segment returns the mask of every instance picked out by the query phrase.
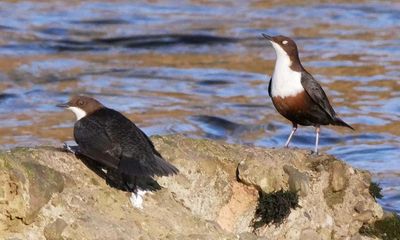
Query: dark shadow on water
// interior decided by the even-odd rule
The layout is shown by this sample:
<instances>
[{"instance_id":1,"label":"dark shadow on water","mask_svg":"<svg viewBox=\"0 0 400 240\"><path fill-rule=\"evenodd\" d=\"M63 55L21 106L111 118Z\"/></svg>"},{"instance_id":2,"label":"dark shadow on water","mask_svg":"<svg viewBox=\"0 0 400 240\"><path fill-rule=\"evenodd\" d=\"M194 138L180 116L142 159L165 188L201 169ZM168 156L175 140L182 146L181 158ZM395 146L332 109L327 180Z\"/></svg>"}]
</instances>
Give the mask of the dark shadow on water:
<instances>
[{"instance_id":1,"label":"dark shadow on water","mask_svg":"<svg viewBox=\"0 0 400 240\"><path fill-rule=\"evenodd\" d=\"M215 128L218 128L222 130L229 131L234 131L240 128L243 128L244 126L222 118L214 116L202 115L197 115L192 117L193 120L209 125Z\"/></svg>"},{"instance_id":2,"label":"dark shadow on water","mask_svg":"<svg viewBox=\"0 0 400 240\"><path fill-rule=\"evenodd\" d=\"M74 45L74 41L66 41L65 43L61 42L50 42L53 40L45 40L44 42L42 41L28 43L14 44L8 44L0 46L0 50L6 50L10 51L19 52L17 51L28 53L26 52L49 51L56 51L60 52L71 51L93 51L108 50L105 47L101 48L98 46L94 46L90 43L80 42L76 42Z\"/></svg>"},{"instance_id":3,"label":"dark shadow on water","mask_svg":"<svg viewBox=\"0 0 400 240\"><path fill-rule=\"evenodd\" d=\"M225 139L230 138L234 142L238 142L242 144L246 143L242 141L245 135L250 135L257 132L267 132L276 130L276 125L269 123L265 125L249 125L236 123L226 119L219 117L215 116L203 115L196 115L190 117L191 120L197 122L197 125L205 132L205 137L213 139Z\"/></svg>"},{"instance_id":4,"label":"dark shadow on water","mask_svg":"<svg viewBox=\"0 0 400 240\"><path fill-rule=\"evenodd\" d=\"M2 102L12 98L16 98L17 96L16 94L8 93L0 93L0 102Z\"/></svg>"},{"instance_id":5,"label":"dark shadow on water","mask_svg":"<svg viewBox=\"0 0 400 240\"><path fill-rule=\"evenodd\" d=\"M142 47L156 47L168 45L185 44L209 44L226 43L230 43L237 42L237 40L233 38L205 35L198 34L196 35L174 34L160 34L158 35L140 35L124 37L104 38L94 39L93 42L105 44L110 45L121 45L127 47L133 48Z\"/></svg>"},{"instance_id":6,"label":"dark shadow on water","mask_svg":"<svg viewBox=\"0 0 400 240\"><path fill-rule=\"evenodd\" d=\"M49 35L60 36L67 36L70 30L65 28L49 27L51 28L47 28L39 30L40 33Z\"/></svg>"},{"instance_id":7,"label":"dark shadow on water","mask_svg":"<svg viewBox=\"0 0 400 240\"><path fill-rule=\"evenodd\" d=\"M105 51L115 47L130 48L137 48L152 49L161 47L165 47L181 45L208 45L219 44L234 43L239 40L232 38L197 34L193 35L179 34L161 34L159 35L141 35L106 38L95 38L87 41L83 40L81 41L65 38L60 40L56 39L42 39L38 41L33 41L28 43L18 44L9 44L0 46L1 49L28 50L45 50L62 52L69 51ZM49 35L57 35L59 32L62 37L66 33L61 29L54 29L49 31Z\"/></svg>"},{"instance_id":8,"label":"dark shadow on water","mask_svg":"<svg viewBox=\"0 0 400 240\"><path fill-rule=\"evenodd\" d=\"M15 30L15 28L13 27L8 26L4 25L0 25L0 30Z\"/></svg>"},{"instance_id":9,"label":"dark shadow on water","mask_svg":"<svg viewBox=\"0 0 400 240\"><path fill-rule=\"evenodd\" d=\"M128 24L129 22L125 20L119 19L91 19L89 20L84 20L74 21L70 21L71 23L78 24L99 25L111 25L124 24Z\"/></svg>"},{"instance_id":10,"label":"dark shadow on water","mask_svg":"<svg viewBox=\"0 0 400 240\"><path fill-rule=\"evenodd\" d=\"M198 81L196 84L204 86L210 86L219 85L223 85L230 84L230 82L225 80L201 80L203 81Z\"/></svg>"},{"instance_id":11,"label":"dark shadow on water","mask_svg":"<svg viewBox=\"0 0 400 240\"><path fill-rule=\"evenodd\" d=\"M264 104L253 104L250 103L246 104L232 104L233 107L244 108L263 108L267 109L272 107L269 106Z\"/></svg>"},{"instance_id":12,"label":"dark shadow on water","mask_svg":"<svg viewBox=\"0 0 400 240\"><path fill-rule=\"evenodd\" d=\"M50 41L45 44L40 46L50 49L48 50L54 50L59 52L72 51L94 51L107 50L108 48L104 46L100 46L91 41L79 41L71 40L65 39L67 40L62 40Z\"/></svg>"}]
</instances>

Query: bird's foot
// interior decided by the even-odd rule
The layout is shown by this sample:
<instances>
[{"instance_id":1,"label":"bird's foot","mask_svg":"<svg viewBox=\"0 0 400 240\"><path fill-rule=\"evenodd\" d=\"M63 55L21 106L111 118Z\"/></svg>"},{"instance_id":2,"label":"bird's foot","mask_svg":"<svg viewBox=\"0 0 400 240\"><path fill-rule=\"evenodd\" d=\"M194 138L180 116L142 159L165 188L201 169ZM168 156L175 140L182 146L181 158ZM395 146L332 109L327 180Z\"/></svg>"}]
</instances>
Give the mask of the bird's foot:
<instances>
[{"instance_id":1,"label":"bird's foot","mask_svg":"<svg viewBox=\"0 0 400 240\"><path fill-rule=\"evenodd\" d=\"M319 156L319 152L314 150L311 150L311 155L314 156Z\"/></svg>"},{"instance_id":2,"label":"bird's foot","mask_svg":"<svg viewBox=\"0 0 400 240\"><path fill-rule=\"evenodd\" d=\"M133 207L139 209L143 209L143 203L145 194L149 192L148 191L137 189L137 190L131 193L130 201Z\"/></svg>"},{"instance_id":3,"label":"bird's foot","mask_svg":"<svg viewBox=\"0 0 400 240\"><path fill-rule=\"evenodd\" d=\"M79 150L79 149L78 145L71 145L67 142L64 142L63 148L65 148L63 149L74 154L77 154Z\"/></svg>"}]
</instances>

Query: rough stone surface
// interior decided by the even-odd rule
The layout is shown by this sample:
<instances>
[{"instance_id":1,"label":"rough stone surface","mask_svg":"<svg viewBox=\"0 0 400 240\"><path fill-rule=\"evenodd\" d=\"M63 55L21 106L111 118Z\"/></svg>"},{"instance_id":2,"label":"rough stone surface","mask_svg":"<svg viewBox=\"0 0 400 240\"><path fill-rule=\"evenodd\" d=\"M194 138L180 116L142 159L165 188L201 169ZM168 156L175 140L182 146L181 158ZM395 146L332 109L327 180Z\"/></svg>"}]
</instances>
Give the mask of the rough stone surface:
<instances>
[{"instance_id":1,"label":"rough stone surface","mask_svg":"<svg viewBox=\"0 0 400 240\"><path fill-rule=\"evenodd\" d=\"M316 232L315 230L311 229L306 229L302 230L302 231L299 239L321 240L323 239L321 235Z\"/></svg>"},{"instance_id":2,"label":"rough stone surface","mask_svg":"<svg viewBox=\"0 0 400 240\"><path fill-rule=\"evenodd\" d=\"M342 191L346 186L348 182L346 167L342 162L337 161L332 163L332 167L330 173L330 181L332 189L335 192Z\"/></svg>"},{"instance_id":3,"label":"rough stone surface","mask_svg":"<svg viewBox=\"0 0 400 240\"><path fill-rule=\"evenodd\" d=\"M46 239L47 240L60 240L64 239L61 236L62 232L68 224L63 220L63 219L59 218L57 220L52 223L51 223L44 228L44 235Z\"/></svg>"},{"instance_id":4,"label":"rough stone surface","mask_svg":"<svg viewBox=\"0 0 400 240\"><path fill-rule=\"evenodd\" d=\"M370 179L368 172L355 169L331 156L325 155L314 157L306 151L287 149L267 149L219 143L207 140L195 140L177 135L153 138L156 147L165 158L180 169L180 174L173 177L155 179L162 186L161 190L145 196L144 206L142 210L134 209L129 202L130 194L108 186L103 179L90 170L76 157L59 149L49 147L29 148L19 148L0 153L0 180L2 184L0 191L0 239L35 239L39 240L62 239L239 239L247 240L266 239L370 239L358 234L358 230L363 223L371 222L381 217L383 213L381 208L369 194L368 188ZM271 192L291 189L300 191L299 203L301 207L294 209L281 225L268 225L253 231L252 222L258 201L259 191Z\"/></svg>"},{"instance_id":5,"label":"rough stone surface","mask_svg":"<svg viewBox=\"0 0 400 240\"><path fill-rule=\"evenodd\" d=\"M290 191L297 192L303 197L307 195L309 191L309 180L308 176L304 173L302 173L295 168L291 166L287 165L286 164L283 168L286 174L287 173L289 177L289 178L288 182Z\"/></svg>"}]
</instances>

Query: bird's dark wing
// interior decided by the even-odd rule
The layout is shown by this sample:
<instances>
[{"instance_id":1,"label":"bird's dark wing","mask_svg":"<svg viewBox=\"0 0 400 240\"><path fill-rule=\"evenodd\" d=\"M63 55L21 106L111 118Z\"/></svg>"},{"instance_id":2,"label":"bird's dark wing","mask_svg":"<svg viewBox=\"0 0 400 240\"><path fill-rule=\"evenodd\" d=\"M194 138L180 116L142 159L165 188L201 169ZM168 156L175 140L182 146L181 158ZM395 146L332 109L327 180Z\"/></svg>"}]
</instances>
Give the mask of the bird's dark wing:
<instances>
[{"instance_id":1,"label":"bird's dark wing","mask_svg":"<svg viewBox=\"0 0 400 240\"><path fill-rule=\"evenodd\" d=\"M271 90L272 78L271 76L268 87L268 93L271 98L272 98Z\"/></svg>"},{"instance_id":2,"label":"bird's dark wing","mask_svg":"<svg viewBox=\"0 0 400 240\"><path fill-rule=\"evenodd\" d=\"M156 150L154 145L153 143L150 139L142 130L138 128L140 132L141 132L143 136L149 144L150 145L153 152L153 154L155 154L157 156L162 158L162 155Z\"/></svg>"},{"instance_id":3,"label":"bird's dark wing","mask_svg":"<svg viewBox=\"0 0 400 240\"><path fill-rule=\"evenodd\" d=\"M303 71L305 72L302 72L301 81L302 86L313 101L314 102L332 118L330 119L335 119L336 115L335 111L334 110L330 104L328 99L324 91L320 85L312 76L312 75L307 72Z\"/></svg>"},{"instance_id":4,"label":"bird's dark wing","mask_svg":"<svg viewBox=\"0 0 400 240\"><path fill-rule=\"evenodd\" d=\"M138 176L165 176L172 175L178 173L178 169L162 158L161 154L156 150L153 144L149 138L135 125L131 123L128 131L130 138L129 145L124 146L119 168L124 172L129 175Z\"/></svg>"},{"instance_id":5,"label":"bird's dark wing","mask_svg":"<svg viewBox=\"0 0 400 240\"><path fill-rule=\"evenodd\" d=\"M121 147L111 142L111 140L104 129L104 127L95 119L85 117L75 123L74 130L74 135L75 141L79 144L80 153L92 159L93 160L113 169L117 169L119 165L120 160L118 156L121 154Z\"/></svg>"},{"instance_id":6,"label":"bird's dark wing","mask_svg":"<svg viewBox=\"0 0 400 240\"><path fill-rule=\"evenodd\" d=\"M150 139L131 121L120 113L111 109L104 109L103 119L107 118L105 129L110 139L113 143L118 143L122 148L119 165L118 167L120 171L133 176L165 176L174 174L178 172L178 170L168 162L162 158L160 153L158 153Z\"/></svg>"}]
</instances>

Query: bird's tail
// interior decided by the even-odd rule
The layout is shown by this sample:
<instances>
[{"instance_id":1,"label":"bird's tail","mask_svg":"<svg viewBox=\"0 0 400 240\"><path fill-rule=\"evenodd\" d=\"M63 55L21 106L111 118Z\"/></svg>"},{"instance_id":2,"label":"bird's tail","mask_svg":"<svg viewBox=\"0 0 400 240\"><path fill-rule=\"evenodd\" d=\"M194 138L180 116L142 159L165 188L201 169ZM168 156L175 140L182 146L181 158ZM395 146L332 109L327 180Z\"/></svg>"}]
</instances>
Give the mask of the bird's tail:
<instances>
[{"instance_id":1,"label":"bird's tail","mask_svg":"<svg viewBox=\"0 0 400 240\"><path fill-rule=\"evenodd\" d=\"M147 158L140 161L129 158L123 158L120 162L119 168L121 172L131 176L151 176L149 177L158 176L167 176L176 174L180 171L177 168L163 158L156 155Z\"/></svg>"},{"instance_id":2,"label":"bird's tail","mask_svg":"<svg viewBox=\"0 0 400 240\"><path fill-rule=\"evenodd\" d=\"M171 164L161 157L160 157L154 154L156 162L153 166L153 171L154 175L161 176L167 176L177 174L179 171L176 167Z\"/></svg>"},{"instance_id":3,"label":"bird's tail","mask_svg":"<svg viewBox=\"0 0 400 240\"><path fill-rule=\"evenodd\" d=\"M341 126L347 127L353 130L356 130L353 127L348 124L338 117L335 117L334 121L333 121L332 125Z\"/></svg>"}]
</instances>

